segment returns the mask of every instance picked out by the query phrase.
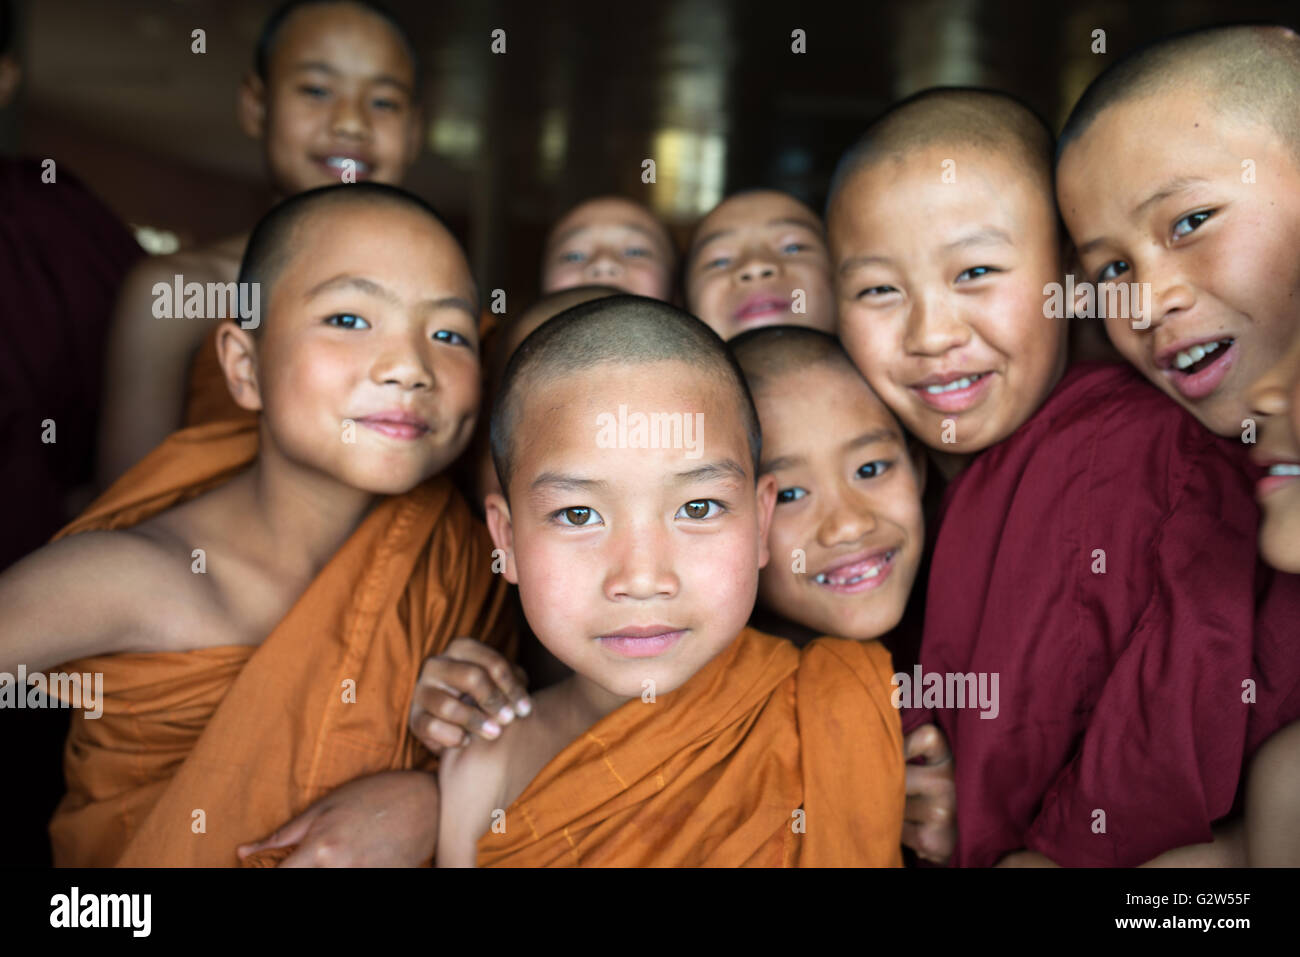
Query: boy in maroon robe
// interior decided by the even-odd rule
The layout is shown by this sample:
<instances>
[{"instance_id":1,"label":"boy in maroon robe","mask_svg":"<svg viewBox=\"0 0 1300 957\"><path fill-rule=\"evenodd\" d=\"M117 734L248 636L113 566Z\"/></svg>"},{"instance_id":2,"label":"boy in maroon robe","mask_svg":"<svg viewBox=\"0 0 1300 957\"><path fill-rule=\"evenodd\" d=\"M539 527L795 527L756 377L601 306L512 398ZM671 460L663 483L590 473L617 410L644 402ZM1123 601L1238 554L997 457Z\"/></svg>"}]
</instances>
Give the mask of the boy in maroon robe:
<instances>
[{"instance_id":1,"label":"boy in maroon robe","mask_svg":"<svg viewBox=\"0 0 1300 957\"><path fill-rule=\"evenodd\" d=\"M1216 840L1212 827L1232 811L1244 761L1262 738L1248 722L1277 726L1289 703L1258 669L1254 656L1300 616L1300 589L1257 568L1254 544L1257 519L1239 445L1216 437L1126 366L1079 364L1066 371L1067 326L1060 308L1067 259L1052 198L1052 135L1030 112L1002 94L951 90L922 93L888 112L847 155L835 177L828 216L842 339L870 383L950 477L933 558L920 667L902 685L905 732L917 729L932 715L952 745L957 795L955 864L1134 865L1145 863L1228 863L1239 844Z\"/></svg>"}]
</instances>

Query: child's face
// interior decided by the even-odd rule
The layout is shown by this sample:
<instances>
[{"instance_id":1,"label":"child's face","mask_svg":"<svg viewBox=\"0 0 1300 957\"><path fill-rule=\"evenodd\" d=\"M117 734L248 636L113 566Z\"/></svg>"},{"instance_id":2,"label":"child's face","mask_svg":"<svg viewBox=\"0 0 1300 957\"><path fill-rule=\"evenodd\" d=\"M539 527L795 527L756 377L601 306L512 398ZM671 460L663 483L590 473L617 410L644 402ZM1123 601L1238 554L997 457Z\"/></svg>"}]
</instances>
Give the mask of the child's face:
<instances>
[{"instance_id":1,"label":"child's face","mask_svg":"<svg viewBox=\"0 0 1300 957\"><path fill-rule=\"evenodd\" d=\"M755 483L745 429L735 396L696 368L672 361L635 365L605 364L561 382L542 385L526 398L516 430L509 506L500 495L487 499L487 518L495 543L507 553L505 576L518 586L527 621L545 645L580 676L617 700L642 695L651 680L656 695L675 689L727 646L745 626L755 601L760 567L768 560L765 538L775 492L770 477ZM670 442L632 441L635 414L678 413L691 419L691 448L616 447ZM625 410L629 429L626 442L603 430Z\"/></svg>"},{"instance_id":2,"label":"child's face","mask_svg":"<svg viewBox=\"0 0 1300 957\"><path fill-rule=\"evenodd\" d=\"M263 141L266 160L274 188L285 195L344 181L344 172L350 169L356 182L368 180L398 184L419 150L420 122L414 103L414 69L401 40L382 19L347 4L310 6L292 14L281 29L268 64L265 88L259 91L256 79L244 91L244 121L247 132Z\"/></svg>"},{"instance_id":3,"label":"child's face","mask_svg":"<svg viewBox=\"0 0 1300 957\"><path fill-rule=\"evenodd\" d=\"M901 160L886 159L857 171L839 193L830 212L829 232L836 279L840 338L874 390L917 438L935 449L962 454L975 453L1009 436L1041 406L1063 372L1067 331L1063 320L1044 318L1045 285L1062 280L1061 254L1054 206L1035 179L1007 157L972 147L949 145L914 150Z\"/></svg>"},{"instance_id":4,"label":"child's face","mask_svg":"<svg viewBox=\"0 0 1300 957\"><path fill-rule=\"evenodd\" d=\"M736 196L720 204L697 226L686 273L686 294L689 310L712 328L725 340L750 329L777 324L795 324L834 333L834 307L830 279L830 264L820 220L806 206L784 193L766 191Z\"/></svg>"},{"instance_id":5,"label":"child's face","mask_svg":"<svg viewBox=\"0 0 1300 957\"><path fill-rule=\"evenodd\" d=\"M860 640L880 637L896 626L903 613L916 575L924 543L921 483L896 420L855 371L838 363L823 363L764 384L756 397L764 438L762 472L776 478L777 498L768 542L773 557L760 576L760 598L763 604L787 619L822 634Z\"/></svg>"},{"instance_id":6,"label":"child's face","mask_svg":"<svg viewBox=\"0 0 1300 957\"><path fill-rule=\"evenodd\" d=\"M445 469L466 446L476 420L480 381L474 284L460 248L448 233L425 216L409 210L349 203L315 213L293 232L294 256L273 283L267 321L257 348L257 373L264 425L278 451L296 464L325 473L351 487L378 494L401 493Z\"/></svg>"},{"instance_id":7,"label":"child's face","mask_svg":"<svg viewBox=\"0 0 1300 957\"><path fill-rule=\"evenodd\" d=\"M1150 283L1151 315L1137 321L1119 316L1106 319L1107 332L1117 349L1148 378L1220 436L1239 435L1248 412L1246 389L1278 358L1296 324L1300 296L1300 167L1272 132L1215 110L1194 90L1181 90L1114 106L1066 150L1058 170L1058 190L1063 216L1079 249L1082 266L1089 282Z\"/></svg>"},{"instance_id":8,"label":"child's face","mask_svg":"<svg viewBox=\"0 0 1300 957\"><path fill-rule=\"evenodd\" d=\"M1252 459L1269 472L1257 485L1257 496L1261 507L1260 546L1264 558L1273 566L1284 571L1300 573L1300 330L1298 328L1289 350L1280 361L1250 388L1248 398L1252 414L1258 421L1257 443L1252 450Z\"/></svg>"},{"instance_id":9,"label":"child's face","mask_svg":"<svg viewBox=\"0 0 1300 957\"><path fill-rule=\"evenodd\" d=\"M635 203L611 197L585 202L569 212L553 229L545 250L542 283L544 293L593 284L606 285L634 294L666 301L671 298L673 254L663 226L646 210Z\"/></svg>"}]
</instances>

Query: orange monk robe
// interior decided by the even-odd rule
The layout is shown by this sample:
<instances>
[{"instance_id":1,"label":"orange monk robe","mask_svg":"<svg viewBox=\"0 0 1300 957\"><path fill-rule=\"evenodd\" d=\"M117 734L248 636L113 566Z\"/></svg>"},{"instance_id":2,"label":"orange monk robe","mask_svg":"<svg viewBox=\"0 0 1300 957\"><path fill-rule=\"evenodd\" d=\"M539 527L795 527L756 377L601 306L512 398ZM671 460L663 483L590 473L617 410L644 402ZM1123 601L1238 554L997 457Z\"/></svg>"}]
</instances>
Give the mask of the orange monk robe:
<instances>
[{"instance_id":1,"label":"orange monk robe","mask_svg":"<svg viewBox=\"0 0 1300 957\"><path fill-rule=\"evenodd\" d=\"M64 671L103 672L103 717L94 720L76 711L64 757L68 791L51 824L56 865L235 866L237 845L263 838L329 791L356 777L389 770L432 766L432 758L408 733L408 713L420 664L458 635L477 636L513 653L503 602L506 586L491 570L491 542L445 478L437 477L406 494L382 499L261 645L213 647L195 651L101 656L64 665ZM177 432L123 477L62 534L127 527L218 484L250 465L257 451L256 424L225 422ZM282 859L288 850L264 854L267 860Z\"/></svg>"},{"instance_id":2,"label":"orange monk robe","mask_svg":"<svg viewBox=\"0 0 1300 957\"><path fill-rule=\"evenodd\" d=\"M548 764L504 814L504 834L489 830L478 843L479 866L900 866L904 798L904 766L900 717L890 700L892 665L882 645L823 638L800 651L787 642L747 628L730 646L679 689L650 703L634 699L600 721Z\"/></svg>"}]
</instances>

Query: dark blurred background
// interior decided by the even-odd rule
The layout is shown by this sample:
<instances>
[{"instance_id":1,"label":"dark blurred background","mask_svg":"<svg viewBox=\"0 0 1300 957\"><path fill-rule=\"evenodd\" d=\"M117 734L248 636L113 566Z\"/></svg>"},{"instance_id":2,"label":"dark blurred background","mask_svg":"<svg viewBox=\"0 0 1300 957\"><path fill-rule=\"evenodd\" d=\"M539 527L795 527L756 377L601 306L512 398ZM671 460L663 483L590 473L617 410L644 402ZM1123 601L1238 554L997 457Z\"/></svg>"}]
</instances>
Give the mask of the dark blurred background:
<instances>
[{"instance_id":1,"label":"dark blurred background","mask_svg":"<svg viewBox=\"0 0 1300 957\"><path fill-rule=\"evenodd\" d=\"M1186 27L1238 20L1297 21L1300 2L988 2L948 0L843 3L676 0L657 2L520 2L516 0L395 1L387 4L410 28L426 62L427 149L407 181L460 229L481 285L532 298L543 231L569 204L607 190L641 199L669 221L679 237L727 191L758 185L787 189L819 208L836 158L870 118L895 99L934 84L989 85L1019 94L1057 127L1082 88L1107 62L1145 40ZM0 131L0 150L56 159L79 176L130 224L169 231L185 244L245 231L268 204L257 147L235 125L235 93L271 0L42 0L19 4L19 55L26 62L22 99ZM190 53L190 30L207 32L207 54ZM640 183L644 158L656 159L657 184ZM507 53L490 53L490 33L506 30ZM807 53L791 53L794 29L805 30ZM1092 53L1095 29L1106 30L1106 54Z\"/></svg>"},{"instance_id":2,"label":"dark blurred background","mask_svg":"<svg viewBox=\"0 0 1300 957\"><path fill-rule=\"evenodd\" d=\"M513 310L536 294L541 241L549 224L571 204L592 195L611 191L644 201L669 222L680 242L695 221L729 191L762 185L791 191L820 210L835 159L872 117L895 99L935 84L993 86L1020 95L1057 128L1080 91L1107 63L1144 41L1185 28L1241 20L1300 22L1298 2L980 2L976 0L904 0L849 3L668 0L661 2L522 2L507 0L398 1L386 4L406 22L426 62L426 149L406 184L439 207L465 243L481 286L506 289ZM16 107L0 112L0 152L53 159L80 178L158 251L238 234L251 226L269 204L258 147L241 134L233 113L238 81L251 64L254 41L275 0L18 0L17 51L25 73ZM66 711L22 711L4 716L0 747L7 769L5 800L19 804L7 817L5 863L48 865L46 823L61 793L59 745L68 723ZM191 30L206 30L207 53L191 54ZM490 53L491 32L506 30L506 54ZM656 160L657 183L641 183L642 160ZM792 53L792 30L804 30L806 53ZM1093 53L1094 30L1105 30L1106 53Z\"/></svg>"}]
</instances>

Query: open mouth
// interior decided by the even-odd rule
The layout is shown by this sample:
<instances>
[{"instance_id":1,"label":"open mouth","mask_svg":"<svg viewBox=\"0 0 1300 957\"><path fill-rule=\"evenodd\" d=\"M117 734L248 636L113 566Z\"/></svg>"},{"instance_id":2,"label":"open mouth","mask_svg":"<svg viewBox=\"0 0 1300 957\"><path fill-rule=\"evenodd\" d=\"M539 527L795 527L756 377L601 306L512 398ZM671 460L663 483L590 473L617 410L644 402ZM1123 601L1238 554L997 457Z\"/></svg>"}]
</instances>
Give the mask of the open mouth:
<instances>
[{"instance_id":1,"label":"open mouth","mask_svg":"<svg viewBox=\"0 0 1300 957\"><path fill-rule=\"evenodd\" d=\"M1189 346L1156 360L1174 387L1183 397L1192 400L1204 398L1214 392L1224 380L1235 361L1237 353L1233 336Z\"/></svg>"},{"instance_id":2,"label":"open mouth","mask_svg":"<svg viewBox=\"0 0 1300 957\"><path fill-rule=\"evenodd\" d=\"M983 397L992 380L992 371L968 372L933 376L910 387L918 397L929 406L943 412L961 412L973 406Z\"/></svg>"},{"instance_id":3,"label":"open mouth","mask_svg":"<svg viewBox=\"0 0 1300 957\"><path fill-rule=\"evenodd\" d=\"M347 173L353 174L358 181L369 178L373 170L372 164L355 157L335 155L315 158L316 163L341 179Z\"/></svg>"},{"instance_id":4,"label":"open mouth","mask_svg":"<svg viewBox=\"0 0 1300 957\"><path fill-rule=\"evenodd\" d=\"M756 296L745 300L732 316L737 321L746 321L781 314L789 313L792 301L789 297L769 296Z\"/></svg>"},{"instance_id":5,"label":"open mouth","mask_svg":"<svg viewBox=\"0 0 1300 957\"><path fill-rule=\"evenodd\" d=\"M813 581L817 586L825 588L837 593L854 593L879 586L888 577L899 550L893 548L840 564L813 576Z\"/></svg>"},{"instance_id":6,"label":"open mouth","mask_svg":"<svg viewBox=\"0 0 1300 957\"><path fill-rule=\"evenodd\" d=\"M1259 479L1256 484L1256 497L1261 499L1280 488L1292 486L1300 477L1300 463L1292 462L1275 462L1267 467L1266 474Z\"/></svg>"},{"instance_id":7,"label":"open mouth","mask_svg":"<svg viewBox=\"0 0 1300 957\"><path fill-rule=\"evenodd\" d=\"M1193 375L1203 370L1223 357L1220 353L1221 349L1225 350L1233 344L1234 340L1230 337L1190 348L1176 353L1173 360L1173 367L1179 372L1189 375Z\"/></svg>"}]
</instances>

